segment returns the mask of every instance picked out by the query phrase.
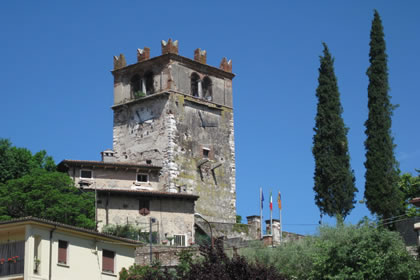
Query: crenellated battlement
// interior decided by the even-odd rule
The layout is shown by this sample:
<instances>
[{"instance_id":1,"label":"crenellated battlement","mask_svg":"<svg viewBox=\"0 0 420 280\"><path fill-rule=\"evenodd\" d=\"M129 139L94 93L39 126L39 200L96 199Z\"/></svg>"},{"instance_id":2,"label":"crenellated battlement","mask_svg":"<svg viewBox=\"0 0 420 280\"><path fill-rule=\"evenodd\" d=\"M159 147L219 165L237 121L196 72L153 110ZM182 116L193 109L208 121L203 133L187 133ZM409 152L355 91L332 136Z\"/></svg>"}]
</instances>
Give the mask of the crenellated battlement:
<instances>
[{"instance_id":1,"label":"crenellated battlement","mask_svg":"<svg viewBox=\"0 0 420 280\"><path fill-rule=\"evenodd\" d=\"M172 54L179 55L179 45L178 40L173 41L170 37L168 41L162 40L161 43L161 55ZM202 64L207 64L207 54L206 50L202 50L198 47L194 52L193 60ZM137 62L143 62L151 59L150 54L150 47L145 47L142 49L137 49ZM120 69L126 67L127 64L123 53L118 56L114 56L114 70ZM224 57L221 61L219 68L220 69L226 72L232 73L232 60L228 60Z\"/></svg>"}]
</instances>

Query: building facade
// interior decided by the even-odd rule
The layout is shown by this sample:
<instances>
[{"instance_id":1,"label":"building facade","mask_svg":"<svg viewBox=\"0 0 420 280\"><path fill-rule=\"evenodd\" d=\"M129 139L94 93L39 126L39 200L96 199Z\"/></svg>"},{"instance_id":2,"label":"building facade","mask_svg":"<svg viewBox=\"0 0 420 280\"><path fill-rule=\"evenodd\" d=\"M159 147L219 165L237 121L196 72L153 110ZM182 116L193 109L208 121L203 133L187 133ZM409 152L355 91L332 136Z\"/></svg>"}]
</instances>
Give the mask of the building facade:
<instances>
[{"instance_id":1,"label":"building facade","mask_svg":"<svg viewBox=\"0 0 420 280\"><path fill-rule=\"evenodd\" d=\"M27 217L10 221L0 222L0 279L17 280L36 280L58 279L62 280L87 279L118 279L118 274L123 267L127 268L134 264L134 252L139 243L134 241L98 233L93 231L32 217Z\"/></svg>"}]
</instances>

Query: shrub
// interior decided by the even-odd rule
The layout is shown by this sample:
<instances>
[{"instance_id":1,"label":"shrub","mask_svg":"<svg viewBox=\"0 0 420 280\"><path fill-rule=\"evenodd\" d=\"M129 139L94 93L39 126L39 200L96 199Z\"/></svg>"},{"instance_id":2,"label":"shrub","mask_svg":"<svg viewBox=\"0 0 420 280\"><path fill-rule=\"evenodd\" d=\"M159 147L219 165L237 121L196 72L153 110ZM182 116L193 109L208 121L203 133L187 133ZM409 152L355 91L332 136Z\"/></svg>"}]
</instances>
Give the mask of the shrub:
<instances>
[{"instance_id":1,"label":"shrub","mask_svg":"<svg viewBox=\"0 0 420 280\"><path fill-rule=\"evenodd\" d=\"M352 226L341 225L336 228L326 226L319 229L319 234L296 242L284 244L276 248L265 248L257 247L241 251L241 253L251 260L274 265L279 272L293 279L363 279L402 280L419 279L420 265L406 250L405 246L398 234L376 226L366 221L358 225Z\"/></svg>"},{"instance_id":2,"label":"shrub","mask_svg":"<svg viewBox=\"0 0 420 280\"><path fill-rule=\"evenodd\" d=\"M223 250L221 243L217 243L215 250L208 246L201 246L200 251L204 258L193 261L191 253L184 251L180 253L180 264L176 267L174 271L170 272L166 269L162 269L159 265L145 266L134 265L128 269L123 269L120 273L120 280L132 280L136 279L141 280L157 279L174 280L194 280L198 279L205 280L239 280L248 279L285 280L286 278L282 277L273 266L269 266L259 263L249 263L243 256L235 256L232 258L227 257Z\"/></svg>"},{"instance_id":3,"label":"shrub","mask_svg":"<svg viewBox=\"0 0 420 280\"><path fill-rule=\"evenodd\" d=\"M130 239L141 241L147 243L149 243L149 232L145 232L142 228L129 223L121 225L117 224L116 225L112 224L107 225L103 227L102 232L108 234ZM152 243L156 244L157 242L157 232L152 232Z\"/></svg>"}]
</instances>

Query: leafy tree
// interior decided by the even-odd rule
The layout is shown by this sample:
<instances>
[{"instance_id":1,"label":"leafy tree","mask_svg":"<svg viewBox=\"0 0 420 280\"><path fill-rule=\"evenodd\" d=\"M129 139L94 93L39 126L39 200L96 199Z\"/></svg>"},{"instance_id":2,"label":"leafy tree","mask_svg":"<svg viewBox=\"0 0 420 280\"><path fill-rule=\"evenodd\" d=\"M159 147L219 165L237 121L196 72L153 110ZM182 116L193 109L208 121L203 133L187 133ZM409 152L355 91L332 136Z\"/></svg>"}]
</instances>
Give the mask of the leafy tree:
<instances>
[{"instance_id":1,"label":"leafy tree","mask_svg":"<svg viewBox=\"0 0 420 280\"><path fill-rule=\"evenodd\" d=\"M367 71L369 79L368 92L368 105L369 113L368 120L365 122L367 138L365 142L366 154L365 166L366 170L365 179L365 197L367 206L372 213L376 214L381 218L387 219L397 214L400 208L402 197L398 187L398 164L394 156L394 147L393 138L391 135L391 117L395 107L390 102L388 79L387 57L382 23L378 13L375 9L370 36L370 49L369 56L370 65Z\"/></svg>"},{"instance_id":2,"label":"leafy tree","mask_svg":"<svg viewBox=\"0 0 420 280\"><path fill-rule=\"evenodd\" d=\"M5 139L0 139L0 220L5 220L29 216L33 216L73 225L90 228L94 228L95 224L94 219L94 199L93 194L81 193L79 189L75 188L72 180L67 174L56 172L56 167L53 159L45 151L41 151L33 155L29 150L12 146L9 140Z\"/></svg>"},{"instance_id":3,"label":"leafy tree","mask_svg":"<svg viewBox=\"0 0 420 280\"><path fill-rule=\"evenodd\" d=\"M366 221L364 221L357 225L344 225L336 227L322 226L316 236L309 236L299 241L287 243L274 249L258 247L246 249L240 252L250 260L255 260L270 265L274 265L278 271L290 279L318 280L323 279L341 279L356 280L360 279L381 280L409 280L420 279L420 263L407 252L405 245L398 233L384 229Z\"/></svg>"},{"instance_id":4,"label":"leafy tree","mask_svg":"<svg viewBox=\"0 0 420 280\"><path fill-rule=\"evenodd\" d=\"M323 43L324 48L323 54L320 58L319 78L318 79L319 84L316 93L318 100L316 122L314 130L315 134L313 138L313 148L312 150L315 160L314 184L315 198L316 203L322 214L345 218L354 207L355 200L354 199L357 189L355 186L355 178L350 166L350 157L348 151L348 144L346 135L348 130L345 126L341 115L343 110L340 101L340 97L333 65L334 61L328 49L327 45Z\"/></svg>"},{"instance_id":5,"label":"leafy tree","mask_svg":"<svg viewBox=\"0 0 420 280\"><path fill-rule=\"evenodd\" d=\"M420 197L420 170L415 170L418 172L418 176L413 176L409 173L402 174L400 177L398 185L399 185L399 188L403 195L402 212L407 214L409 216L420 216L420 209L411 204L409 201L417 197Z\"/></svg>"},{"instance_id":6,"label":"leafy tree","mask_svg":"<svg viewBox=\"0 0 420 280\"><path fill-rule=\"evenodd\" d=\"M41 151L33 155L28 149L24 148L13 147L9 140L5 139L0 139L0 184L5 182L11 179L16 179L28 174L33 170L38 168L45 169L51 171L55 170L55 164L52 158L47 155L45 151Z\"/></svg>"},{"instance_id":7,"label":"leafy tree","mask_svg":"<svg viewBox=\"0 0 420 280\"><path fill-rule=\"evenodd\" d=\"M74 183L68 175L60 172L51 172L44 169L36 169L29 174L17 179L13 179L0 186L0 220L5 220L28 216L33 216L67 224L89 228L94 228L95 224L94 219L94 197L92 193L81 193L80 190L74 187Z\"/></svg>"}]
</instances>

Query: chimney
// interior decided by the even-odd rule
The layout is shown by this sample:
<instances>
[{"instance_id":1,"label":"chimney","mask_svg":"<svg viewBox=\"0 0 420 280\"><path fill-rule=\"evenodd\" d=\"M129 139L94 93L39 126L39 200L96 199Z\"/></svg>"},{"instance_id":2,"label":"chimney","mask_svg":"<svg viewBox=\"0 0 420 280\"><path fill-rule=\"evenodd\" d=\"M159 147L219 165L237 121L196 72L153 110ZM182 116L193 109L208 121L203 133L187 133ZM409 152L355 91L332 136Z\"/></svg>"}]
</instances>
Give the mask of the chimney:
<instances>
[{"instance_id":1,"label":"chimney","mask_svg":"<svg viewBox=\"0 0 420 280\"><path fill-rule=\"evenodd\" d=\"M198 48L194 51L194 60L203 64L206 64L206 54L207 54L205 50L200 50L202 49Z\"/></svg>"},{"instance_id":2,"label":"chimney","mask_svg":"<svg viewBox=\"0 0 420 280\"><path fill-rule=\"evenodd\" d=\"M137 61L140 62L150 59L150 48L146 47L143 48L145 49L137 49Z\"/></svg>"},{"instance_id":3,"label":"chimney","mask_svg":"<svg viewBox=\"0 0 420 280\"><path fill-rule=\"evenodd\" d=\"M249 235L252 239L257 240L261 238L261 221L260 216L255 216L246 216L249 230Z\"/></svg>"},{"instance_id":4,"label":"chimney","mask_svg":"<svg viewBox=\"0 0 420 280\"><path fill-rule=\"evenodd\" d=\"M229 61L224 57L221 62L219 68L227 72L232 72L232 60L229 60Z\"/></svg>"},{"instance_id":5,"label":"chimney","mask_svg":"<svg viewBox=\"0 0 420 280\"><path fill-rule=\"evenodd\" d=\"M178 54L178 40L176 40L173 42L171 38L167 40L169 41L167 42L163 40L161 42L162 51L162 55L164 54L171 53Z\"/></svg>"},{"instance_id":6,"label":"chimney","mask_svg":"<svg viewBox=\"0 0 420 280\"><path fill-rule=\"evenodd\" d=\"M120 54L119 57L115 56L114 57L114 70L116 70L122 68L126 66L126 62L125 57L123 54Z\"/></svg>"},{"instance_id":7,"label":"chimney","mask_svg":"<svg viewBox=\"0 0 420 280\"><path fill-rule=\"evenodd\" d=\"M113 150L107 149L109 150L106 150L102 152L101 151L102 162L109 163L115 162L116 161L116 157L115 159L114 154L115 154Z\"/></svg>"}]
</instances>

